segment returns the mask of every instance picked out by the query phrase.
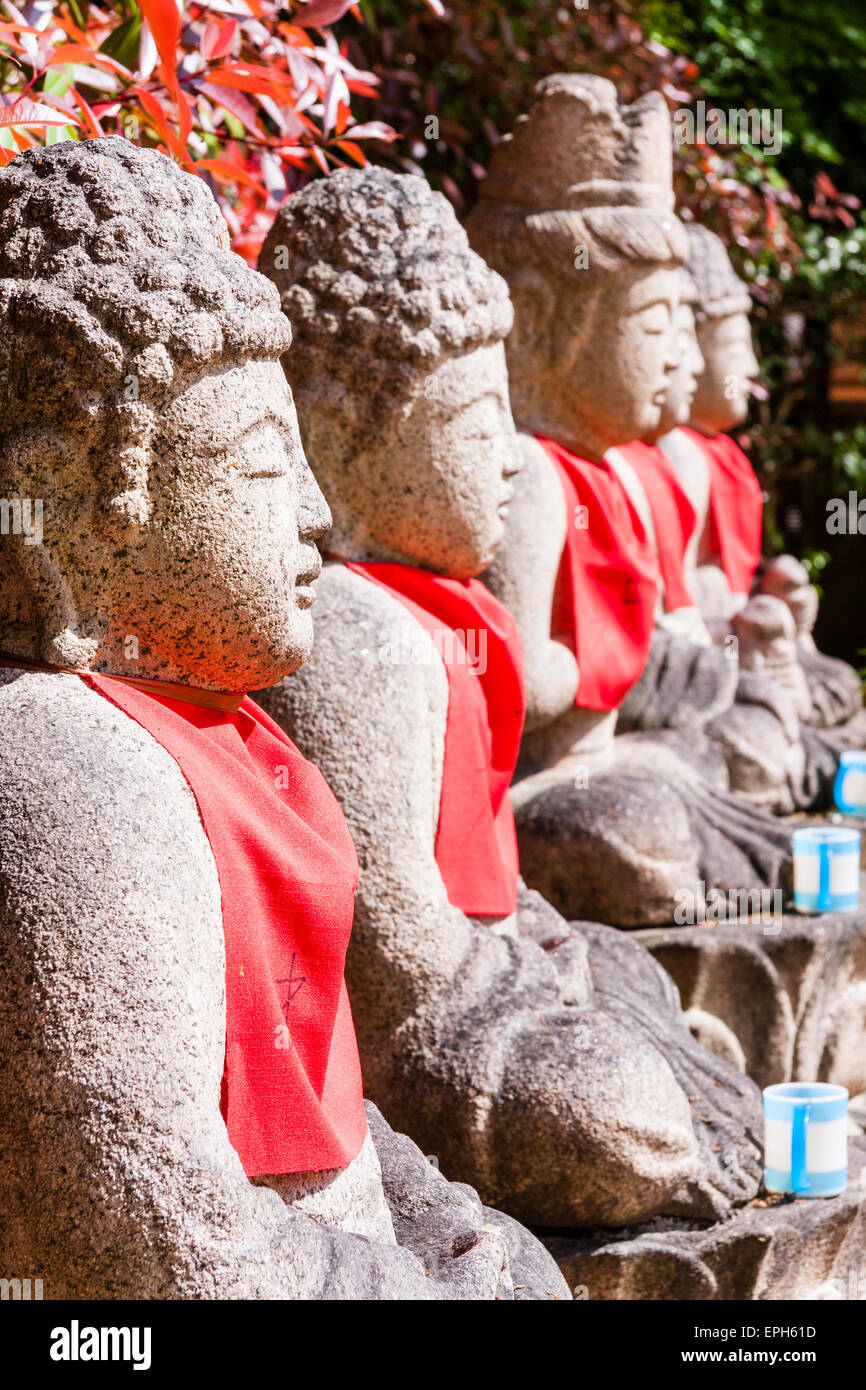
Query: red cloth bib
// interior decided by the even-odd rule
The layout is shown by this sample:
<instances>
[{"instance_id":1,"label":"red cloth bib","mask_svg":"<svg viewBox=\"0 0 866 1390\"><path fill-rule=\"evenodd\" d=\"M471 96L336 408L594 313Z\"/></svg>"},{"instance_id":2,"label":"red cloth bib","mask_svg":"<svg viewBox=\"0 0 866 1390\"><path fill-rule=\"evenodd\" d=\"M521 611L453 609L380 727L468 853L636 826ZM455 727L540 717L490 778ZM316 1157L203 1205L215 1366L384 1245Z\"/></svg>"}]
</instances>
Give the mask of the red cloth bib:
<instances>
[{"instance_id":1,"label":"red cloth bib","mask_svg":"<svg viewBox=\"0 0 866 1390\"><path fill-rule=\"evenodd\" d=\"M653 545L619 478L608 463L587 462L552 440L538 438L557 468L566 498L568 526L554 597L551 635L569 645L577 658L580 679L575 703L582 708L604 711L617 708L643 672L651 646L660 569Z\"/></svg>"},{"instance_id":2,"label":"red cloth bib","mask_svg":"<svg viewBox=\"0 0 866 1390\"><path fill-rule=\"evenodd\" d=\"M447 672L449 696L435 856L450 903L471 916L505 916L516 910L518 858L514 819L508 790L516 764L525 710L522 652L515 620L479 580L454 580L402 563L350 563L346 567L392 593L430 634Z\"/></svg>"},{"instance_id":3,"label":"red cloth bib","mask_svg":"<svg viewBox=\"0 0 866 1390\"><path fill-rule=\"evenodd\" d=\"M720 433L710 439L694 429L684 429L687 435L707 459L709 469L710 501L707 537L710 553L718 555L733 593L748 595L761 557L763 502L760 484L747 457L731 438Z\"/></svg>"},{"instance_id":4,"label":"red cloth bib","mask_svg":"<svg viewBox=\"0 0 866 1390\"><path fill-rule=\"evenodd\" d=\"M343 971L352 922L358 867L354 846L339 805L319 771L304 758L276 724L246 696L236 713L219 712L187 702L146 693L107 677L87 675L85 681L144 728L173 757L193 793L219 874L226 953L226 1050L221 1105L230 1140L249 1176L344 1168L359 1152L367 1132L358 1055Z\"/></svg>"},{"instance_id":5,"label":"red cloth bib","mask_svg":"<svg viewBox=\"0 0 866 1390\"><path fill-rule=\"evenodd\" d=\"M626 446L618 446L618 450L633 466L645 491L652 515L659 563L664 592L664 611L697 607L686 578L685 561L686 550L697 525L697 515L672 463L658 447L634 440Z\"/></svg>"}]
</instances>

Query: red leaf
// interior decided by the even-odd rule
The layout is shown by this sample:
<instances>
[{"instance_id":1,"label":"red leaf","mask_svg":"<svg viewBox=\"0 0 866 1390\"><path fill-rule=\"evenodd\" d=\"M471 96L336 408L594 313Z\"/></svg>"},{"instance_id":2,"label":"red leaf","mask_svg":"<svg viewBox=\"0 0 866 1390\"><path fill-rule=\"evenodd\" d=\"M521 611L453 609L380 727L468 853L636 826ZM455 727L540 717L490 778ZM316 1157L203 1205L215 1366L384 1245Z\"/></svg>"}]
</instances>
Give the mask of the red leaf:
<instances>
[{"instance_id":1,"label":"red leaf","mask_svg":"<svg viewBox=\"0 0 866 1390\"><path fill-rule=\"evenodd\" d=\"M95 137L101 137L104 133L100 124L94 113L86 101L73 86L69 90L69 94L77 104L83 115L85 123Z\"/></svg>"},{"instance_id":2,"label":"red leaf","mask_svg":"<svg viewBox=\"0 0 866 1390\"><path fill-rule=\"evenodd\" d=\"M283 103L291 103L294 99L295 93L285 74L276 69L258 65L245 64L241 65L228 65L213 69L209 75L212 81L224 86L232 87L251 93L264 93ZM276 81L271 74L276 73Z\"/></svg>"},{"instance_id":3,"label":"red leaf","mask_svg":"<svg viewBox=\"0 0 866 1390\"><path fill-rule=\"evenodd\" d=\"M366 167L368 162L361 147L349 140L340 140L335 142L336 146L362 167Z\"/></svg>"},{"instance_id":4,"label":"red leaf","mask_svg":"<svg viewBox=\"0 0 866 1390\"><path fill-rule=\"evenodd\" d=\"M237 19L227 18L220 24L216 20L208 19L200 43L200 51L206 60L215 60L226 55L232 48L238 24Z\"/></svg>"},{"instance_id":5,"label":"red leaf","mask_svg":"<svg viewBox=\"0 0 866 1390\"><path fill-rule=\"evenodd\" d=\"M33 102L25 98L12 105L0 107L0 127L63 127L71 125L77 126L81 123L74 117L65 113L61 114L48 105Z\"/></svg>"},{"instance_id":6,"label":"red leaf","mask_svg":"<svg viewBox=\"0 0 866 1390\"><path fill-rule=\"evenodd\" d=\"M181 90L177 74L176 53L181 31L181 18L175 0L140 0L140 8L154 39L161 59L164 80L176 103L182 144L184 148L193 127L192 112L187 99Z\"/></svg>"},{"instance_id":7,"label":"red leaf","mask_svg":"<svg viewBox=\"0 0 866 1390\"><path fill-rule=\"evenodd\" d=\"M255 109L252 104L240 91L209 82L197 82L195 85L197 90L237 118L248 132L258 136L262 135L262 128Z\"/></svg>"},{"instance_id":8,"label":"red leaf","mask_svg":"<svg viewBox=\"0 0 866 1390\"><path fill-rule=\"evenodd\" d=\"M268 198L267 191L262 184L246 171L240 163L228 159L206 158L194 161L192 167L197 170L205 169L220 178L252 188L264 198Z\"/></svg>"},{"instance_id":9,"label":"red leaf","mask_svg":"<svg viewBox=\"0 0 866 1390\"><path fill-rule=\"evenodd\" d=\"M350 126L345 134L353 140L364 139L378 139L389 142L399 139L397 133L387 124L377 121L372 121L361 124Z\"/></svg>"},{"instance_id":10,"label":"red leaf","mask_svg":"<svg viewBox=\"0 0 866 1390\"><path fill-rule=\"evenodd\" d=\"M73 44L62 44L52 50L51 55L45 64L46 68L60 64L71 63L81 63L96 67L104 67L128 79L133 75L128 69L108 55L94 50L83 44L71 43Z\"/></svg>"},{"instance_id":11,"label":"red leaf","mask_svg":"<svg viewBox=\"0 0 866 1390\"><path fill-rule=\"evenodd\" d=\"M140 8L153 36L160 57L169 72L176 72L176 51L181 29L180 14L174 0L139 0Z\"/></svg>"},{"instance_id":12,"label":"red leaf","mask_svg":"<svg viewBox=\"0 0 866 1390\"><path fill-rule=\"evenodd\" d=\"M151 93L142 88L135 88L132 94L137 97L143 108L155 126L162 140L182 165L189 162L189 157L183 144L171 129L164 111L156 97Z\"/></svg>"},{"instance_id":13,"label":"red leaf","mask_svg":"<svg viewBox=\"0 0 866 1390\"><path fill-rule=\"evenodd\" d=\"M302 27L321 27L330 25L341 18L351 6L354 0L309 0L309 2L299 7L293 17L294 23Z\"/></svg>"}]
</instances>

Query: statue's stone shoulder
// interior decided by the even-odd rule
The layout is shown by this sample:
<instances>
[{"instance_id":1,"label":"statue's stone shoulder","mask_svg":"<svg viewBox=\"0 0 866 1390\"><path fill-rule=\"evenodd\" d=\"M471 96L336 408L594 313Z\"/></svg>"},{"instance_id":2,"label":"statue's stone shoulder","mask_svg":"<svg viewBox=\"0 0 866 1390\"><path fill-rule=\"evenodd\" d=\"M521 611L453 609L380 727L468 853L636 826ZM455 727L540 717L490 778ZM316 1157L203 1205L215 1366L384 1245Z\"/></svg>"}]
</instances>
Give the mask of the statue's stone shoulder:
<instances>
[{"instance_id":1,"label":"statue's stone shoulder","mask_svg":"<svg viewBox=\"0 0 866 1390\"><path fill-rule=\"evenodd\" d=\"M109 900L119 905L126 895L142 893L157 916L162 906L184 900L184 917L194 920L197 912L220 921L219 887L215 865L192 792L172 757L137 723L74 675L0 671L0 720L4 733L0 767L0 857L11 909L30 900L55 905L61 925L72 907L99 903L102 883L110 882Z\"/></svg>"}]
</instances>

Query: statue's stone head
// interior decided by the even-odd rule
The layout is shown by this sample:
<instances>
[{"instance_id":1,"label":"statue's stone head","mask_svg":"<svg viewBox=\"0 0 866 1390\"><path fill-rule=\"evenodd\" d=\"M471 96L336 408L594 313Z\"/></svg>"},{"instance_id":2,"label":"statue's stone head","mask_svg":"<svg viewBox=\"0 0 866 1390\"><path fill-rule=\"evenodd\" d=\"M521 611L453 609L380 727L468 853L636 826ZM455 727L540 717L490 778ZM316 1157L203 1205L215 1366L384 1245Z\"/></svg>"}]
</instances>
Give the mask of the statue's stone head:
<instances>
[{"instance_id":1,"label":"statue's stone head","mask_svg":"<svg viewBox=\"0 0 866 1390\"><path fill-rule=\"evenodd\" d=\"M519 423L598 458L609 447L646 435L658 427L668 374L676 363L677 269L687 254L686 234L673 212L671 125L663 97L652 92L629 106L619 105L614 84L597 77L561 74L539 82L531 109L497 147L467 227L472 245L507 279L514 306L515 326L507 345L514 414Z\"/></svg>"},{"instance_id":2,"label":"statue's stone head","mask_svg":"<svg viewBox=\"0 0 866 1390\"><path fill-rule=\"evenodd\" d=\"M304 660L312 644L311 583L321 565L315 543L330 519L304 457L292 401L278 360L292 338L273 286L228 250L228 230L206 185L161 155L109 137L30 150L0 171L0 493L12 522L0 537L0 648L60 665L159 678L220 690L251 689L277 679ZM22 511L30 527L14 525Z\"/></svg>"},{"instance_id":3,"label":"statue's stone head","mask_svg":"<svg viewBox=\"0 0 866 1390\"><path fill-rule=\"evenodd\" d=\"M749 322L751 299L747 288L735 273L722 239L699 224L689 224L687 228L690 249L688 268L696 286L695 310L698 338L705 366L699 377L691 414L692 422L706 433L712 434L730 429L743 421L748 413L749 382L758 375L759 367L754 353Z\"/></svg>"},{"instance_id":4,"label":"statue's stone head","mask_svg":"<svg viewBox=\"0 0 866 1390\"><path fill-rule=\"evenodd\" d=\"M505 284L471 249L450 205L420 178L373 167L362 171L340 171L292 196L280 210L259 260L259 268L275 280L295 335L283 362L295 395L305 449L333 512L333 528L325 545L335 557L391 559L462 578L477 574L488 564L504 533L504 514L518 462L515 433L510 411L503 339L511 327L512 313Z\"/></svg>"},{"instance_id":5,"label":"statue's stone head","mask_svg":"<svg viewBox=\"0 0 866 1390\"><path fill-rule=\"evenodd\" d=\"M678 338L677 365L669 376L667 391L658 428L648 437L650 441L689 421L698 380L703 372L705 365L698 338L695 314L696 288L692 276L684 266L678 272L679 294L675 317Z\"/></svg>"}]
</instances>

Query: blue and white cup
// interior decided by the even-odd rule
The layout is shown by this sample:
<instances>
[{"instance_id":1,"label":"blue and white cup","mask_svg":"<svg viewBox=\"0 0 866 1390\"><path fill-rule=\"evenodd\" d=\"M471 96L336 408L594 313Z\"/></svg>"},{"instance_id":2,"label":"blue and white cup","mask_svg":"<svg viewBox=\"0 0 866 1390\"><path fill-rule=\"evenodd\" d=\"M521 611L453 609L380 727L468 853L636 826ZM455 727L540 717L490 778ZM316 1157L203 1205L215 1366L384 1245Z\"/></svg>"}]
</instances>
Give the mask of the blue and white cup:
<instances>
[{"instance_id":1,"label":"blue and white cup","mask_svg":"<svg viewBox=\"0 0 866 1390\"><path fill-rule=\"evenodd\" d=\"M834 799L837 809L845 814L866 817L866 751L844 751L840 757L838 768L834 784Z\"/></svg>"},{"instance_id":2,"label":"blue and white cup","mask_svg":"<svg viewBox=\"0 0 866 1390\"><path fill-rule=\"evenodd\" d=\"M839 826L810 826L793 832L794 886L794 906L796 911L811 912L851 911L857 909L859 901L860 863L860 831Z\"/></svg>"},{"instance_id":3,"label":"blue and white cup","mask_svg":"<svg viewBox=\"0 0 866 1390\"><path fill-rule=\"evenodd\" d=\"M765 1188L770 1192L790 1194L800 1197L832 1197L840 1194L847 1185L847 1139L848 1091L842 1086L824 1083L799 1083L773 1084L763 1090L765 1138Z\"/></svg>"}]
</instances>

